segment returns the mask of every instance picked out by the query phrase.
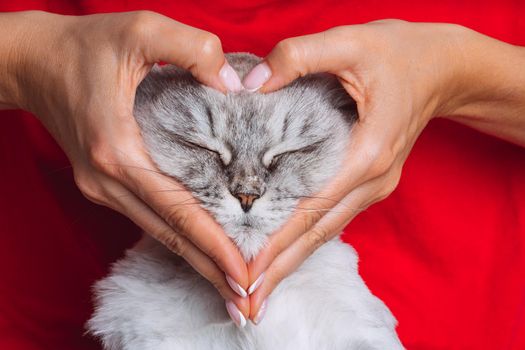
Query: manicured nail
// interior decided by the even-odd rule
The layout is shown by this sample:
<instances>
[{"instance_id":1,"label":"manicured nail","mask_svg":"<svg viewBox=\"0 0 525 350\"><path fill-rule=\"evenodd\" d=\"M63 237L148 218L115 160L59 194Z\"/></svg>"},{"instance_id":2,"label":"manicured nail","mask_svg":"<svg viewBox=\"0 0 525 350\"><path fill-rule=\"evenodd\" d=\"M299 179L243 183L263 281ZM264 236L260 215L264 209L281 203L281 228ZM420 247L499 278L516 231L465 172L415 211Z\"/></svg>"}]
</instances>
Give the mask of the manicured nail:
<instances>
[{"instance_id":1,"label":"manicured nail","mask_svg":"<svg viewBox=\"0 0 525 350\"><path fill-rule=\"evenodd\" d=\"M244 79L243 82L244 88L250 92L254 92L258 90L268 81L272 74L271 70L267 63L263 62L254 67Z\"/></svg>"},{"instance_id":2,"label":"manicured nail","mask_svg":"<svg viewBox=\"0 0 525 350\"><path fill-rule=\"evenodd\" d=\"M219 73L219 75L224 85L228 91L233 92L238 92L242 90L243 86L238 75L234 69L226 62L225 62Z\"/></svg>"},{"instance_id":3,"label":"manicured nail","mask_svg":"<svg viewBox=\"0 0 525 350\"><path fill-rule=\"evenodd\" d=\"M226 308L229 315L238 328L244 328L246 324L246 320L244 316L239 310L235 304L231 301L226 301Z\"/></svg>"},{"instance_id":4,"label":"manicured nail","mask_svg":"<svg viewBox=\"0 0 525 350\"><path fill-rule=\"evenodd\" d=\"M265 299L261 305L261 306L256 316L253 321L256 325L259 324L264 317L266 312L267 304L267 299Z\"/></svg>"},{"instance_id":5,"label":"manicured nail","mask_svg":"<svg viewBox=\"0 0 525 350\"><path fill-rule=\"evenodd\" d=\"M239 295L243 298L246 298L248 294L247 293L245 290L228 275L226 275L226 279L231 288Z\"/></svg>"},{"instance_id":6,"label":"manicured nail","mask_svg":"<svg viewBox=\"0 0 525 350\"><path fill-rule=\"evenodd\" d=\"M255 292L256 289L261 285L264 280L264 273L262 273L252 284L248 289L248 295L250 295Z\"/></svg>"}]
</instances>

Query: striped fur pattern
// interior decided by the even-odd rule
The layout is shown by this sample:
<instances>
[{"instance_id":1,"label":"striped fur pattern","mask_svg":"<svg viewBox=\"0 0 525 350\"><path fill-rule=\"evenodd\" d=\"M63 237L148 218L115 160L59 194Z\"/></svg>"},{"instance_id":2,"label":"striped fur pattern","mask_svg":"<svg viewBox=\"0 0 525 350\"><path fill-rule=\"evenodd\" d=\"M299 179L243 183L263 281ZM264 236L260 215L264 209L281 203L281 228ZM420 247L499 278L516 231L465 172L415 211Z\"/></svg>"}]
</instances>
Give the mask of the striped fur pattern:
<instances>
[{"instance_id":1,"label":"striped fur pattern","mask_svg":"<svg viewBox=\"0 0 525 350\"><path fill-rule=\"evenodd\" d=\"M297 207L298 200L314 195L337 172L347 148L352 126L357 117L355 104L334 77L322 74L307 76L274 93L262 94L244 92L226 95L198 83L186 72L171 66L156 67L141 84L136 96L135 115L149 153L161 171L183 183L223 227L248 262L266 245L268 236L282 225ZM101 338L106 349L144 350L155 349L403 349L395 332L396 322L387 307L369 291L357 271L357 255L353 249L336 239L325 244L275 290L270 298L265 319L258 325L249 324L243 329L237 329L226 313L223 301L213 287L182 260L145 235L142 241L114 266L110 275L96 285L97 309L88 326L90 332ZM249 54L230 54L227 59L242 78L261 59ZM247 197L252 199L249 206L244 202Z\"/></svg>"}]
</instances>

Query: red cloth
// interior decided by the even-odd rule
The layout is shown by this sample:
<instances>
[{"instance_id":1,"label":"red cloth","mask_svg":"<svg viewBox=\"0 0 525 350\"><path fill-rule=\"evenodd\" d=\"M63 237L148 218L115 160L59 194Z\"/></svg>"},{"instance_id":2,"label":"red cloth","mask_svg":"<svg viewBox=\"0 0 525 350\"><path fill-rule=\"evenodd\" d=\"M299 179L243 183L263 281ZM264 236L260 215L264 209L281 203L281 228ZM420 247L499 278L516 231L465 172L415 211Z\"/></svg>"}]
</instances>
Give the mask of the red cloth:
<instances>
[{"instance_id":1,"label":"red cloth","mask_svg":"<svg viewBox=\"0 0 525 350\"><path fill-rule=\"evenodd\" d=\"M399 321L399 334L407 349L525 349L525 150L447 121L433 121L418 140L406 164L398 189L386 200L365 211L346 229L344 238L355 246L361 257L360 271L374 293L387 303ZM0 349L21 350L46 349L98 349L96 342L83 335L83 324L91 312L90 287L137 237L137 228L117 214L87 202L75 187L67 159L35 119L21 111L5 111L0 113L0 214ZM0 3L0 11L38 9L70 14L150 9L215 33L221 37L225 51L248 51L265 55L279 39L322 30L336 25L359 23L382 18L399 18L415 21L456 22L510 43L525 45L525 4L518 1L436 1L432 3L405 1L285 1L247 0L237 3L222 1L108 1L29 0Z\"/></svg>"}]
</instances>

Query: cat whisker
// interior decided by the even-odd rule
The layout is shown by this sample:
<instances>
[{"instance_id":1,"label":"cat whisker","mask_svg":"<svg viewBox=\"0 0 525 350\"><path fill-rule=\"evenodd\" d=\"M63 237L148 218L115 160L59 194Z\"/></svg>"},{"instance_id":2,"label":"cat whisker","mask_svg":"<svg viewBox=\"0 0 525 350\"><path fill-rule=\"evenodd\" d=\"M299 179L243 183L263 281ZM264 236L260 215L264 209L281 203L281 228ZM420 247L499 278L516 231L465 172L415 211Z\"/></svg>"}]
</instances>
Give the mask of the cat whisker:
<instances>
[{"instance_id":1,"label":"cat whisker","mask_svg":"<svg viewBox=\"0 0 525 350\"><path fill-rule=\"evenodd\" d=\"M304 198L309 199L319 199L333 202L334 203L340 203L340 201L332 199L327 197L317 196L299 195L295 196L284 196L279 198L290 199L300 199Z\"/></svg>"},{"instance_id":2,"label":"cat whisker","mask_svg":"<svg viewBox=\"0 0 525 350\"><path fill-rule=\"evenodd\" d=\"M202 203L198 201L188 203L188 201L192 200L196 200L193 198L189 198L180 202L174 203L171 204L166 207L169 208L170 208L178 206L193 205L199 205Z\"/></svg>"},{"instance_id":3,"label":"cat whisker","mask_svg":"<svg viewBox=\"0 0 525 350\"><path fill-rule=\"evenodd\" d=\"M335 210L332 208L309 208L296 207L292 208L275 208L270 210L272 211L283 212L304 212L302 213L311 212L322 212L324 213L329 212L341 214L346 213L357 213L362 212L362 211L367 208L349 208L346 210Z\"/></svg>"},{"instance_id":4,"label":"cat whisker","mask_svg":"<svg viewBox=\"0 0 525 350\"><path fill-rule=\"evenodd\" d=\"M70 165L69 165L55 169L52 170L46 173L46 175L50 176L63 171L72 169L72 166Z\"/></svg>"},{"instance_id":5,"label":"cat whisker","mask_svg":"<svg viewBox=\"0 0 525 350\"><path fill-rule=\"evenodd\" d=\"M282 197L280 198L289 199L317 199L334 203L334 207L336 205L341 205L348 208L350 210L352 210L352 208L350 208L339 200L335 200L327 197L317 196L297 195L299 196L288 196Z\"/></svg>"},{"instance_id":6,"label":"cat whisker","mask_svg":"<svg viewBox=\"0 0 525 350\"><path fill-rule=\"evenodd\" d=\"M158 170L142 167L133 165L129 165L117 163L104 163L107 165L118 167L122 167L129 168L137 170L145 171L153 173L163 177L167 177L172 178Z\"/></svg>"},{"instance_id":7,"label":"cat whisker","mask_svg":"<svg viewBox=\"0 0 525 350\"><path fill-rule=\"evenodd\" d=\"M202 203L196 202L194 203L175 203L167 206L165 207L170 208L180 206L186 206L195 205L199 205Z\"/></svg>"},{"instance_id":8,"label":"cat whisker","mask_svg":"<svg viewBox=\"0 0 525 350\"><path fill-rule=\"evenodd\" d=\"M346 213L358 213L364 210L364 207L363 209L359 209L349 208L345 210L334 210L333 208L331 209L323 209L303 208L297 208L297 211L300 212L328 212L341 214Z\"/></svg>"},{"instance_id":9,"label":"cat whisker","mask_svg":"<svg viewBox=\"0 0 525 350\"><path fill-rule=\"evenodd\" d=\"M190 192L189 190L185 189L161 189L163 190L159 190L149 191L149 193L157 193L174 192Z\"/></svg>"}]
</instances>

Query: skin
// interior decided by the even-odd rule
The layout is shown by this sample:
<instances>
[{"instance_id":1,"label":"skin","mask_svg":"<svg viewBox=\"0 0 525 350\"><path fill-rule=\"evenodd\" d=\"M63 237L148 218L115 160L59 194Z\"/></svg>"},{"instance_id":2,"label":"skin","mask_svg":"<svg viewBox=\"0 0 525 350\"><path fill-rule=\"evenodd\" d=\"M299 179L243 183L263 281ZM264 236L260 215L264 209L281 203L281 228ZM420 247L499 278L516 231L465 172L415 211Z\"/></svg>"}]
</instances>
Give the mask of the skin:
<instances>
[{"instance_id":1,"label":"skin","mask_svg":"<svg viewBox=\"0 0 525 350\"><path fill-rule=\"evenodd\" d=\"M313 210L298 212L277 232L272 235L269 244L249 266L250 281L254 280L264 271L264 283L250 296L251 318L255 318L262 303L275 287L321 245L336 236L358 213L389 195L397 186L404 163L420 133L432 118L444 116L483 132L525 147L525 69L525 48L509 45L457 25L443 24L410 23L396 20L386 20L361 25L337 27L322 33L287 39L277 44L264 61L272 75L259 91L266 92L276 90L303 75L316 72L328 72L338 76L345 89L358 103L359 120L352 132L350 150L340 173L318 196L329 200L307 200L299 205Z\"/></svg>"},{"instance_id":2,"label":"skin","mask_svg":"<svg viewBox=\"0 0 525 350\"><path fill-rule=\"evenodd\" d=\"M348 92L357 102L360 118L352 133L350 151L341 173L317 196L328 200L307 200L299 206L318 210L296 213L271 239L267 248L247 266L220 227L205 211L194 206L176 205L192 200L191 195L173 180L159 174L143 148L139 131L132 114L134 95L137 86L155 62L164 61L189 69L198 80L222 91L226 90L219 73L225 62L219 39L214 35L185 25L151 12L140 12L71 17L39 12L0 14L4 34L0 39L0 108L22 108L36 115L69 157L78 187L88 199L119 211L182 257L214 285L226 300L232 300L245 316L255 319L262 303L280 281L290 274L318 247L336 235L361 211L390 194L398 183L403 164L418 136L433 117L444 116L494 136L525 146L525 69L525 49L500 42L456 25L411 23L392 20L334 28L322 33L287 39L277 44L265 60L270 76L259 91L266 92L278 89L298 77L315 72L328 72L337 75ZM248 298L241 298L226 283L225 272L245 290L264 272L266 276L259 288Z\"/></svg>"},{"instance_id":3,"label":"skin","mask_svg":"<svg viewBox=\"0 0 525 350\"><path fill-rule=\"evenodd\" d=\"M172 179L160 174L145 151L138 127L132 114L134 97L137 86L155 62L165 61L190 70L198 80L222 91L226 90L219 73L225 62L219 39L213 34L187 26L155 13L145 12L94 15L78 17L57 15L43 12L32 11L0 15L0 22L4 31L0 43L0 108L23 108L37 116L68 156L74 171L75 180L82 193L93 202L107 206L127 216L144 230L163 243L175 253L182 256L200 273L212 283L226 300L232 300L245 315L249 314L249 300L238 295L227 284L225 272L244 288L248 287L247 267L236 247L209 214L196 206L185 206L181 204L195 201L190 193Z\"/></svg>"}]
</instances>

